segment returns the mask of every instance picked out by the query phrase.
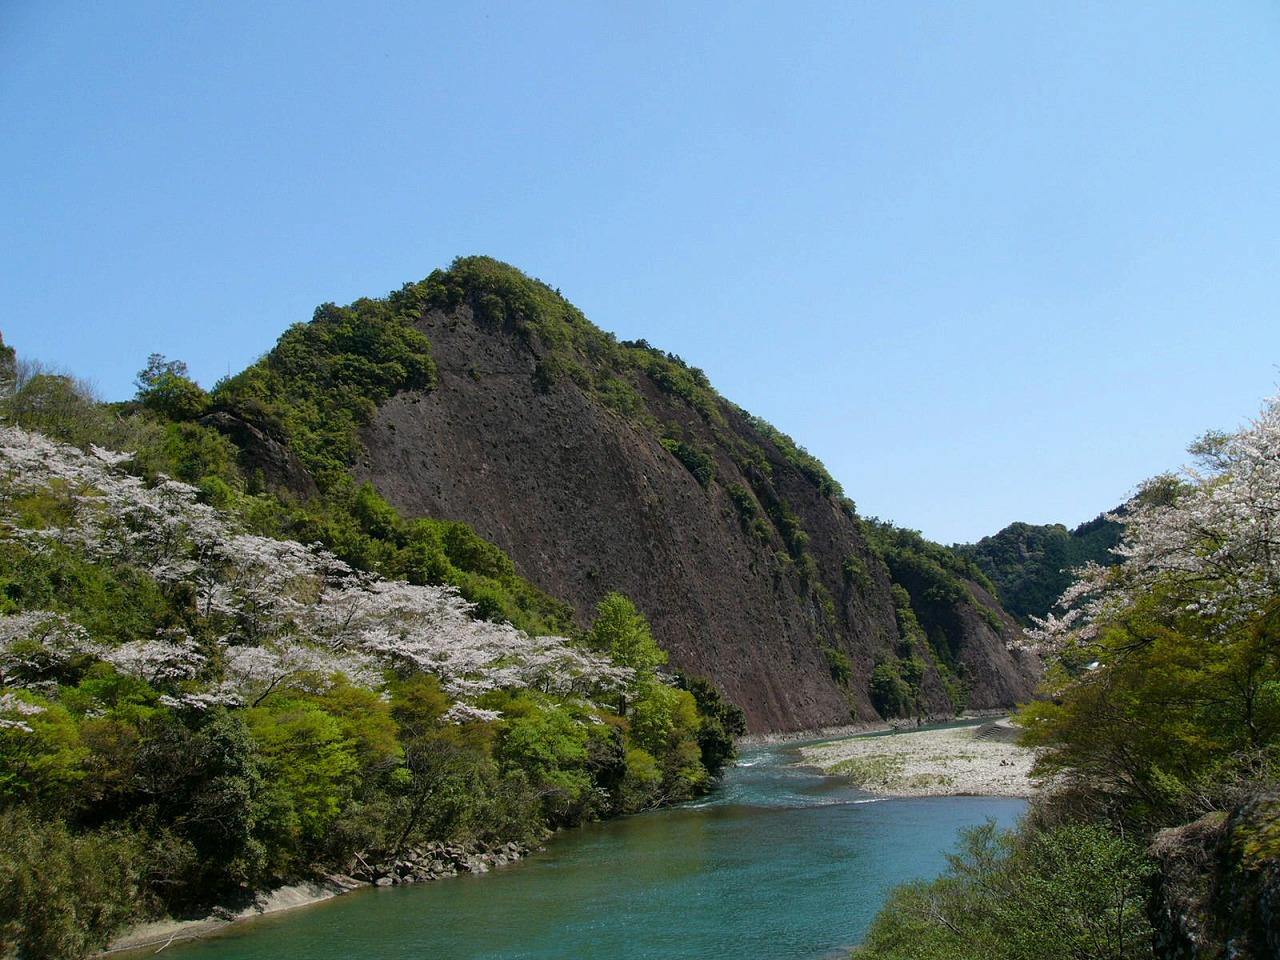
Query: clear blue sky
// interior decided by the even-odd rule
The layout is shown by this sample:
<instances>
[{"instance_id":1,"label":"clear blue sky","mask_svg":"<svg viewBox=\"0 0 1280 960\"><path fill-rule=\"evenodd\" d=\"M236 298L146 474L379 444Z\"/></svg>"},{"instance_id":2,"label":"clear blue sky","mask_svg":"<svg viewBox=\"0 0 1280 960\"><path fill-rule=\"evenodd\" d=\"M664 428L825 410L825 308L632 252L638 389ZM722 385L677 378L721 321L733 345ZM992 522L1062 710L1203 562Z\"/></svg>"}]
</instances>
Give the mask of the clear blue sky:
<instances>
[{"instance_id":1,"label":"clear blue sky","mask_svg":"<svg viewBox=\"0 0 1280 960\"><path fill-rule=\"evenodd\" d=\"M21 351L88 377L107 398L121 398L150 351L184 359L205 385L251 361L318 303L381 294L467 253L490 253L558 286L602 327L671 349L706 369L723 393L786 430L822 458L862 509L948 541L973 539L1014 520L1080 522L1117 503L1144 477L1184 462L1184 444L1207 428L1230 428L1255 411L1280 378L1280 8L1271 2L1119 3L458 4L75 3L0 2L0 331Z\"/></svg>"}]
</instances>

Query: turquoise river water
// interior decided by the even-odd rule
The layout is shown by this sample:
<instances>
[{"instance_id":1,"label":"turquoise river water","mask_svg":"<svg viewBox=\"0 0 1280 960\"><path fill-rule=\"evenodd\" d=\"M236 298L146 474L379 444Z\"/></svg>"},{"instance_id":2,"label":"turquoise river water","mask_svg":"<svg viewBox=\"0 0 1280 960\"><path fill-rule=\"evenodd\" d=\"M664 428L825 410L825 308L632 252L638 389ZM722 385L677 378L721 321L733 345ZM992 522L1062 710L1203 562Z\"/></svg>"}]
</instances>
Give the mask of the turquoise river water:
<instances>
[{"instance_id":1,"label":"turquoise river water","mask_svg":"<svg viewBox=\"0 0 1280 960\"><path fill-rule=\"evenodd\" d=\"M1011 826L1026 805L1020 800L971 797L876 800L837 779L797 766L794 744L748 749L714 795L684 806L566 831L525 861L481 876L462 876L425 885L362 890L322 904L237 925L217 937L165 949L165 956L187 960L712 960L819 960L843 955L857 943L892 885L940 873L961 829L990 819Z\"/></svg>"}]
</instances>

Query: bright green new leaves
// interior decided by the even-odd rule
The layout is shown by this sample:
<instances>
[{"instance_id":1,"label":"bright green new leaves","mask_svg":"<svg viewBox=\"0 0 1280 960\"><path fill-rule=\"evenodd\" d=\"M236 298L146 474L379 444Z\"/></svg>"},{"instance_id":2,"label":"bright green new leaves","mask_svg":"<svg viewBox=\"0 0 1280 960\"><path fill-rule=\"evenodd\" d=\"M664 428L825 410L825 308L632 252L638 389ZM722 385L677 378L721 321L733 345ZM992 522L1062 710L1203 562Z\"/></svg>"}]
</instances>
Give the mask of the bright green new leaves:
<instances>
[{"instance_id":1,"label":"bright green new leaves","mask_svg":"<svg viewBox=\"0 0 1280 960\"><path fill-rule=\"evenodd\" d=\"M617 592L611 592L597 605L597 616L588 637L592 648L608 653L614 661L636 671L638 680L651 675L656 668L667 662L667 655L657 644L647 621L628 598Z\"/></svg>"},{"instance_id":2,"label":"bright green new leaves","mask_svg":"<svg viewBox=\"0 0 1280 960\"><path fill-rule=\"evenodd\" d=\"M264 784L262 799L264 832L283 844L291 846L299 840L314 840L320 837L351 794L348 778L359 768L355 741L348 733L341 721L314 704L299 700L279 699L245 711L245 718L263 764Z\"/></svg>"},{"instance_id":3,"label":"bright green new leaves","mask_svg":"<svg viewBox=\"0 0 1280 960\"><path fill-rule=\"evenodd\" d=\"M31 706L40 708L40 712L22 718L29 730L0 726L0 807L16 801L36 801L53 809L84 776L83 762L86 756L75 721L64 707L28 691L19 691L12 695Z\"/></svg>"},{"instance_id":4,"label":"bright green new leaves","mask_svg":"<svg viewBox=\"0 0 1280 960\"><path fill-rule=\"evenodd\" d=\"M899 887L871 928L858 960L1039 960L1050 957L1066 960L1127 960L1150 955L1151 930L1146 915L1147 882L1152 869L1138 845L1099 826L1071 825L1025 836L1002 835L992 824L967 832L960 853L952 857L950 873L938 880Z\"/></svg>"}]
</instances>

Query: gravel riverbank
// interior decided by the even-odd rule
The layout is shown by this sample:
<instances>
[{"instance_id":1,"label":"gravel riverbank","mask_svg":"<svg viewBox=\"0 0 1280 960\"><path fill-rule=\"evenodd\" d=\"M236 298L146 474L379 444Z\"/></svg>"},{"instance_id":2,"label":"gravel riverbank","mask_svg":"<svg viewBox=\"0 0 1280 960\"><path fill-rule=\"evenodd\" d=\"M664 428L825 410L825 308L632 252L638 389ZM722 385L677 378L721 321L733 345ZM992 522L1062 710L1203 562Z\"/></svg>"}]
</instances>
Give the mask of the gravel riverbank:
<instances>
[{"instance_id":1,"label":"gravel riverbank","mask_svg":"<svg viewBox=\"0 0 1280 960\"><path fill-rule=\"evenodd\" d=\"M1013 742L1018 731L1005 720L964 727L858 736L800 749L803 763L821 768L825 773L847 777L869 792L892 796L954 796L963 795L1029 797L1035 793L1038 785L1029 777L1036 753Z\"/></svg>"}]
</instances>

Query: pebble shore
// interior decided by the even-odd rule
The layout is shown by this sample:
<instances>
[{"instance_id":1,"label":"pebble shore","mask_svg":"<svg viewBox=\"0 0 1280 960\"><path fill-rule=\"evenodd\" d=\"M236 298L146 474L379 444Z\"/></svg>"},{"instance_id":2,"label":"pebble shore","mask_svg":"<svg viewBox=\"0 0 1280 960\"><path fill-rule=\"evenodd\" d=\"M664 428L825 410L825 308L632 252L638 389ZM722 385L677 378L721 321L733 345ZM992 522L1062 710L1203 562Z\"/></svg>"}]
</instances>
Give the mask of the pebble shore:
<instances>
[{"instance_id":1,"label":"pebble shore","mask_svg":"<svg viewBox=\"0 0 1280 960\"><path fill-rule=\"evenodd\" d=\"M1034 751L1015 744L1017 730L1005 720L973 726L872 736L863 735L801 749L802 763L822 769L825 773L847 777L868 792L888 796L953 796L964 795L1030 797L1038 790L1030 775L1035 756Z\"/></svg>"}]
</instances>

